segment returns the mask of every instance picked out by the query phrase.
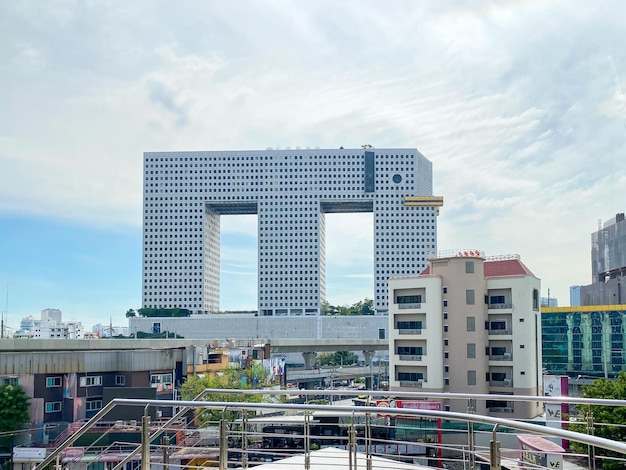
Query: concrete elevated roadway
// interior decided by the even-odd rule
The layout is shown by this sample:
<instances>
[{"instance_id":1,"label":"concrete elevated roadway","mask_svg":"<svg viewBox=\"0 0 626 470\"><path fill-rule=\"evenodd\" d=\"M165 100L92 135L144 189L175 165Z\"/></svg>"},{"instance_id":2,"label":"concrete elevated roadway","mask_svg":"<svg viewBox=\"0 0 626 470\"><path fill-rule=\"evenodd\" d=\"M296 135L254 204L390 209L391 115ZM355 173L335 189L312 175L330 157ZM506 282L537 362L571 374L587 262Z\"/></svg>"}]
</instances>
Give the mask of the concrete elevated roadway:
<instances>
[{"instance_id":1,"label":"concrete elevated roadway","mask_svg":"<svg viewBox=\"0 0 626 470\"><path fill-rule=\"evenodd\" d=\"M278 339L270 340L270 350L271 354L301 352L304 358L305 364L305 369L310 369L314 366L316 354L319 352L352 351L362 351L364 355L366 365L370 365L374 355L375 351L388 350L388 340L356 339Z\"/></svg>"}]
</instances>

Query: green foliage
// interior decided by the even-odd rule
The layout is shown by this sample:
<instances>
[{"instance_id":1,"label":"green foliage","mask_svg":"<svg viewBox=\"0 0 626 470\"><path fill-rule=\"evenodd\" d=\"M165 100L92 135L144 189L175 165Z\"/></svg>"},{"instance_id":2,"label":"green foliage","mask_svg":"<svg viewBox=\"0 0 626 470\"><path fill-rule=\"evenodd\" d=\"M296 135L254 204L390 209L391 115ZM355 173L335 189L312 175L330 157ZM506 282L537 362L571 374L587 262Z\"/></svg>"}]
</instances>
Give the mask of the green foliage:
<instances>
[{"instance_id":1,"label":"green foliage","mask_svg":"<svg viewBox=\"0 0 626 470\"><path fill-rule=\"evenodd\" d=\"M322 303L321 310L321 315L374 315L374 305L373 300L367 298L350 306L345 305L343 306L334 306L325 301Z\"/></svg>"},{"instance_id":2,"label":"green foliage","mask_svg":"<svg viewBox=\"0 0 626 470\"><path fill-rule=\"evenodd\" d=\"M129 309L126 313L126 318L132 318L136 316L136 314L135 310L131 309Z\"/></svg>"},{"instance_id":3,"label":"green foliage","mask_svg":"<svg viewBox=\"0 0 626 470\"><path fill-rule=\"evenodd\" d=\"M141 308L137 310L138 315L144 317L188 317L191 315L191 311L187 309L177 308ZM128 317L128 311L127 314Z\"/></svg>"},{"instance_id":4,"label":"green foliage","mask_svg":"<svg viewBox=\"0 0 626 470\"><path fill-rule=\"evenodd\" d=\"M175 333L169 332L167 331L159 333L148 333L139 331L134 335L138 339L172 339L177 338L181 339L185 337L179 335Z\"/></svg>"},{"instance_id":5,"label":"green foliage","mask_svg":"<svg viewBox=\"0 0 626 470\"><path fill-rule=\"evenodd\" d=\"M221 376L211 377L189 376L181 387L181 395L184 400L190 400L194 398L206 389L261 389L267 386L269 381L269 374L262 365L254 364L250 368L244 369L232 365L222 371ZM226 402L244 402L258 403L264 400L261 395L240 395L216 392L205 396L201 401ZM197 417L200 426L206 426L210 424L214 424L222 418L222 409L209 410L199 410ZM227 410L224 414L225 418L231 421L240 417L240 413Z\"/></svg>"},{"instance_id":6,"label":"green foliage","mask_svg":"<svg viewBox=\"0 0 626 470\"><path fill-rule=\"evenodd\" d=\"M338 351L334 353L327 353L321 354L316 357L316 363L321 366L331 366L350 365L358 362L358 356L354 353L350 351Z\"/></svg>"},{"instance_id":7,"label":"green foliage","mask_svg":"<svg viewBox=\"0 0 626 470\"><path fill-rule=\"evenodd\" d=\"M580 421L569 425L570 430L582 433L588 433L587 418L593 416L593 435L621 442L626 441L626 407L620 407L600 405L577 405ZM626 372L622 371L616 379L598 379L591 385L583 385L582 397L626 400ZM602 460L602 467L607 470L626 469L626 465L622 462L609 460ZM623 457L621 454L596 448L596 455L600 456ZM587 453L587 446L573 443L574 449L582 453Z\"/></svg>"},{"instance_id":8,"label":"green foliage","mask_svg":"<svg viewBox=\"0 0 626 470\"><path fill-rule=\"evenodd\" d=\"M0 385L0 433L14 431L20 429L23 425L29 421L28 409L29 405L29 398L25 393L21 386L5 385ZM0 447L7 447L10 441L8 437L0 441Z\"/></svg>"}]
</instances>

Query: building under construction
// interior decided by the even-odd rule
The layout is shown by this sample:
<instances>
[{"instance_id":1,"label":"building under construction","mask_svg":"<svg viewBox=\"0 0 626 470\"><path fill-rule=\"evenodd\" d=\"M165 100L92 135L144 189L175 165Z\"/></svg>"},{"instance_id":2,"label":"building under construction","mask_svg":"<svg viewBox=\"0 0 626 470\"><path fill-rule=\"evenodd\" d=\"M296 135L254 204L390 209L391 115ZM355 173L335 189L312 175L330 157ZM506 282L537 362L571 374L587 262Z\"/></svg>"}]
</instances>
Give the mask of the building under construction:
<instances>
[{"instance_id":1,"label":"building under construction","mask_svg":"<svg viewBox=\"0 0 626 470\"><path fill-rule=\"evenodd\" d=\"M580 302L581 306L622 304L626 299L622 278L626 273L626 222L624 213L618 213L615 217L606 222L597 232L592 233L592 284L580 287Z\"/></svg>"}]
</instances>

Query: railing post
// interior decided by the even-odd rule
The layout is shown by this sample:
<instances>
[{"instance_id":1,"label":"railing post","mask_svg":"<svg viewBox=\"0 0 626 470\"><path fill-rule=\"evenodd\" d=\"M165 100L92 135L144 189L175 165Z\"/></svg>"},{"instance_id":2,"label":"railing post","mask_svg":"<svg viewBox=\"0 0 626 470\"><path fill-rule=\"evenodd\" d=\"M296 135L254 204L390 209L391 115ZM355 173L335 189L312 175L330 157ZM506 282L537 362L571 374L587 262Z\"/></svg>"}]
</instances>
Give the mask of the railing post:
<instances>
[{"instance_id":1,"label":"railing post","mask_svg":"<svg viewBox=\"0 0 626 470\"><path fill-rule=\"evenodd\" d=\"M366 417L365 424L365 437L366 443L365 441L366 449L366 470L372 470L372 450L371 448L372 444L371 421L371 414L367 412Z\"/></svg>"},{"instance_id":2,"label":"railing post","mask_svg":"<svg viewBox=\"0 0 626 470\"><path fill-rule=\"evenodd\" d=\"M349 458L349 470L357 470L357 453L356 436L356 432L354 420L354 414L352 420L349 430L349 440L348 444Z\"/></svg>"},{"instance_id":3,"label":"railing post","mask_svg":"<svg viewBox=\"0 0 626 470\"><path fill-rule=\"evenodd\" d=\"M469 459L469 466L470 470L475 470L476 466L475 453L474 430L473 429L473 421L468 421L468 437ZM469 414L474 412L473 404L473 400L469 398L468 403L468 408L467 410Z\"/></svg>"},{"instance_id":4,"label":"railing post","mask_svg":"<svg viewBox=\"0 0 626 470\"><path fill-rule=\"evenodd\" d=\"M219 433L219 470L227 470L228 466L228 447L227 424L227 420L224 418L225 408L222 412L222 416L220 420Z\"/></svg>"},{"instance_id":5,"label":"railing post","mask_svg":"<svg viewBox=\"0 0 626 470\"><path fill-rule=\"evenodd\" d=\"M588 445L588 464L590 469L596 470L595 455L595 447L591 445ZM593 415L590 410L587 416L587 434L594 436L594 428Z\"/></svg>"},{"instance_id":6,"label":"railing post","mask_svg":"<svg viewBox=\"0 0 626 470\"><path fill-rule=\"evenodd\" d=\"M150 417L148 414L148 407L146 406L144 410L144 414L142 417L142 428L141 451L141 470L150 470Z\"/></svg>"},{"instance_id":7,"label":"railing post","mask_svg":"<svg viewBox=\"0 0 626 470\"><path fill-rule=\"evenodd\" d=\"M247 425L247 411L243 409L242 424L242 467L244 470L248 468L248 448Z\"/></svg>"},{"instance_id":8,"label":"railing post","mask_svg":"<svg viewBox=\"0 0 626 470\"><path fill-rule=\"evenodd\" d=\"M305 470L310 470L310 414L307 410L304 415L304 462Z\"/></svg>"},{"instance_id":9,"label":"railing post","mask_svg":"<svg viewBox=\"0 0 626 470\"><path fill-rule=\"evenodd\" d=\"M161 439L162 448L163 452L163 470L168 470L169 466L169 448L168 450L169 440L168 438L165 434Z\"/></svg>"},{"instance_id":10,"label":"railing post","mask_svg":"<svg viewBox=\"0 0 626 470\"><path fill-rule=\"evenodd\" d=\"M497 439L497 434L498 424L494 425L492 441L490 443L490 470L501 470L501 458L500 443Z\"/></svg>"}]
</instances>

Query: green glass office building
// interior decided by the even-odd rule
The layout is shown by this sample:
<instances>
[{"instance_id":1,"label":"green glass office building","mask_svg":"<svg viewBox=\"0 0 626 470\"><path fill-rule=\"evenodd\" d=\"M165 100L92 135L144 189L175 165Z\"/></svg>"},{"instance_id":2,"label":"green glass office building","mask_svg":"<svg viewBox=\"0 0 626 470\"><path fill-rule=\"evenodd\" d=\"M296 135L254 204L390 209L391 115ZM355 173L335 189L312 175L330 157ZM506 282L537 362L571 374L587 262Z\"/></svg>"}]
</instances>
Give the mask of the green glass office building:
<instances>
[{"instance_id":1,"label":"green glass office building","mask_svg":"<svg viewBox=\"0 0 626 470\"><path fill-rule=\"evenodd\" d=\"M591 378L616 377L625 367L626 352L624 348L625 340L626 304L617 305L605 305L566 307L543 307L541 314L542 346L544 372L554 375L567 375L571 377L584 377Z\"/></svg>"}]
</instances>

